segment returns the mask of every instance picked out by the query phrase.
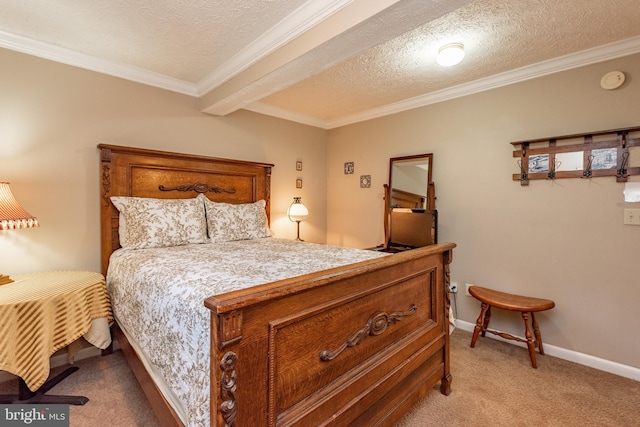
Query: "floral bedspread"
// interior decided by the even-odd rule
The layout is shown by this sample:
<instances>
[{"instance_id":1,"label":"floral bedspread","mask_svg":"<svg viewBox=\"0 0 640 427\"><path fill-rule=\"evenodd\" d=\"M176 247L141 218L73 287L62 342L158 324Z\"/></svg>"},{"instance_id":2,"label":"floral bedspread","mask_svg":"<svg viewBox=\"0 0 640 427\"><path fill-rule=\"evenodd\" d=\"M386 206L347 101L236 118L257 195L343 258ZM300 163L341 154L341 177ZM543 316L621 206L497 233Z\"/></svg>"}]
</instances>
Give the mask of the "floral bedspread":
<instances>
[{"instance_id":1,"label":"floral bedspread","mask_svg":"<svg viewBox=\"0 0 640 427\"><path fill-rule=\"evenodd\" d=\"M379 252L305 243L285 239L263 238L259 239L219 243L211 243L148 249L120 249L112 254L106 279L115 318L136 342L154 368L159 372L182 405L185 424L189 426L209 426L209 374L210 312L204 305L204 300L209 296L374 258L386 255Z\"/></svg>"}]
</instances>

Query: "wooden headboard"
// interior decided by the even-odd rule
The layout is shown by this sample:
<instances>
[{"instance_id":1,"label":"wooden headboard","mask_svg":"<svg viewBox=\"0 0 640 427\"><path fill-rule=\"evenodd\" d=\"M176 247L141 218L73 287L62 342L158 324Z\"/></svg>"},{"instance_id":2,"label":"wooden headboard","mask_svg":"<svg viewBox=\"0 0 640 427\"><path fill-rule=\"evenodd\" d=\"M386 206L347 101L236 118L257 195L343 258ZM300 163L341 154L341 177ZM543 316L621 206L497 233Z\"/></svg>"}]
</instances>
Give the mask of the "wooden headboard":
<instances>
[{"instance_id":1,"label":"wooden headboard","mask_svg":"<svg viewBox=\"0 0 640 427\"><path fill-rule=\"evenodd\" d=\"M270 181L272 164L242 161L110 145L100 144L100 148L101 214L101 257L102 273L106 275L109 259L112 252L120 247L118 232L118 211L109 200L111 196L121 196L161 198L190 198L202 193L213 201L229 203L249 203L265 199L267 216L270 219Z\"/></svg>"}]
</instances>

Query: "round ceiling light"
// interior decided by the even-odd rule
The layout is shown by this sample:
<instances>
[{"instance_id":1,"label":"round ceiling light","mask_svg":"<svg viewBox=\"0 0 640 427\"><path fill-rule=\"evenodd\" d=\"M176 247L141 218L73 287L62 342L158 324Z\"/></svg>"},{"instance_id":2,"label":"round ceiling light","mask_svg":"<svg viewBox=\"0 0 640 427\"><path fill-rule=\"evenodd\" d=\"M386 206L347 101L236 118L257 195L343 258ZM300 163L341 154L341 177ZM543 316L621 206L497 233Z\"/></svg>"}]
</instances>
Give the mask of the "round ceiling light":
<instances>
[{"instance_id":1,"label":"round ceiling light","mask_svg":"<svg viewBox=\"0 0 640 427\"><path fill-rule=\"evenodd\" d=\"M436 60L442 66L450 66L455 65L461 62L465 55L464 50L463 44L459 43L452 43L441 47L438 52Z\"/></svg>"}]
</instances>

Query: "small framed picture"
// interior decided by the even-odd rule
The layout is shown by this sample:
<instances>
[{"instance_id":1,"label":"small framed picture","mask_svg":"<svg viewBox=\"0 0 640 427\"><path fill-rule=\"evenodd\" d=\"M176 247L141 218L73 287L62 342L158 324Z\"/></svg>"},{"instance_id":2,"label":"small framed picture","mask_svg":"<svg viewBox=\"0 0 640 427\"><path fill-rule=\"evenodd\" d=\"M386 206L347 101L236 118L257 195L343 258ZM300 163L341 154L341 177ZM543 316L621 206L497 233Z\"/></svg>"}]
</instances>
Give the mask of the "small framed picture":
<instances>
[{"instance_id":1,"label":"small framed picture","mask_svg":"<svg viewBox=\"0 0 640 427\"><path fill-rule=\"evenodd\" d=\"M344 165L344 174L353 174L355 169L354 166L354 162L345 162Z\"/></svg>"},{"instance_id":2,"label":"small framed picture","mask_svg":"<svg viewBox=\"0 0 640 427\"><path fill-rule=\"evenodd\" d=\"M360 187L363 188L371 188L371 175L361 175L360 178Z\"/></svg>"},{"instance_id":3,"label":"small framed picture","mask_svg":"<svg viewBox=\"0 0 640 427\"><path fill-rule=\"evenodd\" d=\"M296 170L298 171L302 171L302 161L296 161Z\"/></svg>"},{"instance_id":4,"label":"small framed picture","mask_svg":"<svg viewBox=\"0 0 640 427\"><path fill-rule=\"evenodd\" d=\"M302 180L303 179L300 178L296 179L296 188L302 188Z\"/></svg>"}]
</instances>

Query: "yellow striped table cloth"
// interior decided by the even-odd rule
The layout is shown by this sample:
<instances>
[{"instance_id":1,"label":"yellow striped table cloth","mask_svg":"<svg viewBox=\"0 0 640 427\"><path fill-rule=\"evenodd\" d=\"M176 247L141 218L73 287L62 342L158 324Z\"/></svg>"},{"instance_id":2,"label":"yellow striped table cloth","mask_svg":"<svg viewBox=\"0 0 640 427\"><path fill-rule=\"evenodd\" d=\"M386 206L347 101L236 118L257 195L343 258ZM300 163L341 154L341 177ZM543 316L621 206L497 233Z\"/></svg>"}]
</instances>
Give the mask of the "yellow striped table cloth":
<instances>
[{"instance_id":1,"label":"yellow striped table cloth","mask_svg":"<svg viewBox=\"0 0 640 427\"><path fill-rule=\"evenodd\" d=\"M0 369L21 377L32 391L36 391L48 378L50 369L49 360L52 354L83 336L92 344L104 350L111 342L109 327L113 320L110 302L104 278L101 274L93 272L71 271L54 272L34 273L13 276L13 283L0 286Z\"/></svg>"}]
</instances>

